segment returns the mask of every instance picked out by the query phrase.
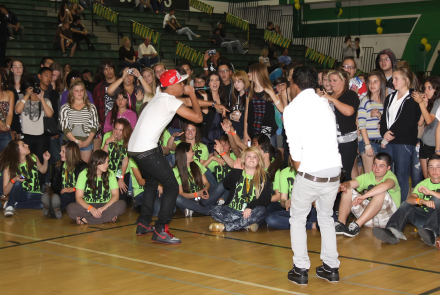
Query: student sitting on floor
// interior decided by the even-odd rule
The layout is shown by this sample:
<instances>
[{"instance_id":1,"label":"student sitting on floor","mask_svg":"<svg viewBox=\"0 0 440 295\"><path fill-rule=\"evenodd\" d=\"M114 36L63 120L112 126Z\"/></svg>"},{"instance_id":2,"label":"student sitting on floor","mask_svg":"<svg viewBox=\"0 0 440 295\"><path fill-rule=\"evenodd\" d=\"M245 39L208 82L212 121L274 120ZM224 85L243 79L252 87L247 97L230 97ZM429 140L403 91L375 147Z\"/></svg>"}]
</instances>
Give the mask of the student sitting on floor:
<instances>
[{"instance_id":1,"label":"student sitting on floor","mask_svg":"<svg viewBox=\"0 0 440 295\"><path fill-rule=\"evenodd\" d=\"M335 224L336 235L344 235L349 237L353 237L359 234L360 228L364 225L367 227L384 227L399 207L401 198L400 193L400 188L396 176L390 171L391 167L391 157L385 153L378 153L374 159L372 172L358 176L356 179L341 184L340 189L342 193L339 209L338 221ZM345 225L350 211L354 214L357 220L352 222L348 227ZM364 194L361 194L364 190L368 191Z\"/></svg>"},{"instance_id":2,"label":"student sitting on floor","mask_svg":"<svg viewBox=\"0 0 440 295\"><path fill-rule=\"evenodd\" d=\"M254 232L258 230L258 223L266 218L267 212L266 208L270 203L271 199L272 185L269 178L269 175L265 172L263 158L258 149L253 147L249 147L243 151L241 158L236 161L234 165L234 169L228 174L224 180L224 187L230 190L230 194L226 203L230 204L226 206L213 206L210 212L212 218L219 223L213 223L209 226L209 230L214 232L231 231L242 229L250 230Z\"/></svg>"},{"instance_id":3,"label":"student sitting on floor","mask_svg":"<svg viewBox=\"0 0 440 295\"><path fill-rule=\"evenodd\" d=\"M68 204L75 202L75 187L79 174L87 167L87 163L81 160L81 155L79 147L75 142L70 141L61 145L61 153L60 151L61 159L56 164L55 169L52 175L51 186L53 193L51 198L49 192L44 192L40 201L43 203L43 215L48 217L51 212L58 219L62 218L62 213L66 208Z\"/></svg>"},{"instance_id":4,"label":"student sitting on floor","mask_svg":"<svg viewBox=\"0 0 440 295\"><path fill-rule=\"evenodd\" d=\"M114 126L113 131L106 132L103 138L101 149L109 154L109 165L108 169L114 173L118 179L118 185L120 190L119 199L122 200L126 200L129 180L130 176L127 172L128 163L129 159L127 153L127 146L133 129L128 121L124 118L119 118L114 121Z\"/></svg>"},{"instance_id":5,"label":"student sitting on floor","mask_svg":"<svg viewBox=\"0 0 440 295\"><path fill-rule=\"evenodd\" d=\"M119 187L114 172L108 169L109 165L109 158L107 153L102 150L98 150L92 153L90 161L87 168L80 173L75 188L76 203L72 203L67 206L67 212L70 218L74 219L78 225L85 224L101 224L107 222L116 222L118 215L124 214L126 207L126 202L119 200Z\"/></svg>"},{"instance_id":6,"label":"student sitting on floor","mask_svg":"<svg viewBox=\"0 0 440 295\"><path fill-rule=\"evenodd\" d=\"M385 242L392 244L398 243L400 238L406 240L403 231L408 221L416 227L419 235L427 245L434 246L440 242L438 237L440 220L440 155L433 154L428 161L428 172L430 177L420 182L416 187L408 199L402 203L398 210L393 214L384 228L374 227L373 232L375 237Z\"/></svg>"},{"instance_id":7,"label":"student sitting on floor","mask_svg":"<svg viewBox=\"0 0 440 295\"><path fill-rule=\"evenodd\" d=\"M27 144L20 140L10 141L0 155L0 171L3 171L3 195L9 195L9 199L4 206L5 210L4 214L6 217L14 215L15 208L30 209L42 209L41 198L42 193L41 189L39 173L46 173L50 156L49 152L46 151L43 155L44 162L42 165L37 156L31 153Z\"/></svg>"},{"instance_id":8,"label":"student sitting on floor","mask_svg":"<svg viewBox=\"0 0 440 295\"><path fill-rule=\"evenodd\" d=\"M176 201L176 206L184 212L186 217L192 216L193 211L207 215L209 215L210 208L214 205L223 194L224 190L223 186L219 185L211 186L204 173L208 170L199 162L194 160L194 153L190 143L182 142L176 147L176 163L173 169L174 174L179 185L179 194Z\"/></svg>"}]
</instances>

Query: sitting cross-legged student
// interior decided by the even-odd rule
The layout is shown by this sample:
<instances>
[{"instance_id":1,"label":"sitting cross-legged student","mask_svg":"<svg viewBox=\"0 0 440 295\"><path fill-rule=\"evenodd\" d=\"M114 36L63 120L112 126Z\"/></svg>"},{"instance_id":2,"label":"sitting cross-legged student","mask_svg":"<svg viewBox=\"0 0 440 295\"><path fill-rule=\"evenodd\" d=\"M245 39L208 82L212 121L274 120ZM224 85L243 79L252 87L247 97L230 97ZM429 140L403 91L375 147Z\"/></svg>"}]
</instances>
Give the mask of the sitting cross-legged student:
<instances>
[{"instance_id":1,"label":"sitting cross-legged student","mask_svg":"<svg viewBox=\"0 0 440 295\"><path fill-rule=\"evenodd\" d=\"M339 208L338 220L335 224L336 234L351 237L358 235L362 226L383 228L400 206L401 197L399 184L395 175L391 171L391 157L385 153L378 153L373 160L373 167L371 172L357 177L353 180L340 184L340 190L342 193ZM351 211L357 219L347 227L345 224ZM367 191L366 193L362 194L363 191Z\"/></svg>"},{"instance_id":2,"label":"sitting cross-legged student","mask_svg":"<svg viewBox=\"0 0 440 295\"><path fill-rule=\"evenodd\" d=\"M203 213L201 214L209 215L210 209L218 200L223 195L224 189L221 185L211 186L205 175L207 169L199 162L194 160L194 153L190 143L182 142L176 147L176 163L173 169L174 174L179 185L179 194L176 201L176 206L182 210L185 214L185 217L192 216L193 212Z\"/></svg>"},{"instance_id":3,"label":"sitting cross-legged student","mask_svg":"<svg viewBox=\"0 0 440 295\"><path fill-rule=\"evenodd\" d=\"M373 235L380 240L392 244L398 243L400 239L406 240L403 230L406 226L408 221L416 227L418 234L427 245L438 247L439 242L440 206L440 155L433 154L428 161L428 172L430 177L420 182L414 189L414 190L407 200L403 202L397 211L392 215L385 228L373 228Z\"/></svg>"},{"instance_id":4,"label":"sitting cross-legged student","mask_svg":"<svg viewBox=\"0 0 440 295\"><path fill-rule=\"evenodd\" d=\"M70 141L61 145L61 151L60 153L61 159L56 163L54 171L52 175L51 184L51 188L53 193L51 198L49 192L44 192L40 201L43 203L43 215L48 217L51 212L57 219L62 218L62 212L66 209L67 205L76 201L75 194L75 187L79 174L87 167L87 163L81 160L81 155L79 147L75 142Z\"/></svg>"},{"instance_id":5,"label":"sitting cross-legged student","mask_svg":"<svg viewBox=\"0 0 440 295\"><path fill-rule=\"evenodd\" d=\"M47 151L43 154L44 163L42 164L36 155L32 154L27 144L20 140L15 140L8 143L5 149L0 153L0 171L2 171L3 181L3 195L9 195L9 199L4 206L5 209L4 216L13 216L15 212L14 208L31 209L42 209L41 198L42 194L39 173L45 174L47 172L48 162L50 155Z\"/></svg>"},{"instance_id":6,"label":"sitting cross-legged student","mask_svg":"<svg viewBox=\"0 0 440 295\"><path fill-rule=\"evenodd\" d=\"M210 213L211 217L219 223L213 223L209 226L209 230L214 232L231 231L243 229L250 230L254 232L257 231L259 222L265 219L267 214L266 208L270 203L271 199L272 185L268 174L264 169L264 165L263 158L258 149L254 147L249 147L243 151L241 158L234 163L234 168L226 177L223 182L225 187L231 191L227 203L230 205L224 206L212 206Z\"/></svg>"},{"instance_id":7,"label":"sitting cross-legged student","mask_svg":"<svg viewBox=\"0 0 440 295\"><path fill-rule=\"evenodd\" d=\"M114 121L114 126L113 131L110 131L104 134L102 145L101 149L109 154L109 165L108 169L114 173L118 180L118 185L120 189L119 200L127 200L127 195L129 180L129 173L126 176L129 159L127 153L128 142L132 132L132 128L129 122L124 118L119 118Z\"/></svg>"},{"instance_id":8,"label":"sitting cross-legged student","mask_svg":"<svg viewBox=\"0 0 440 295\"><path fill-rule=\"evenodd\" d=\"M68 205L66 210L69 217L76 221L78 225L85 224L100 224L108 222L116 222L118 216L124 214L126 207L126 202L119 199L119 187L114 172L109 169L109 156L104 150L98 150L92 153L90 161L87 168L80 173L75 187L75 191L76 203L72 203Z\"/></svg>"}]
</instances>

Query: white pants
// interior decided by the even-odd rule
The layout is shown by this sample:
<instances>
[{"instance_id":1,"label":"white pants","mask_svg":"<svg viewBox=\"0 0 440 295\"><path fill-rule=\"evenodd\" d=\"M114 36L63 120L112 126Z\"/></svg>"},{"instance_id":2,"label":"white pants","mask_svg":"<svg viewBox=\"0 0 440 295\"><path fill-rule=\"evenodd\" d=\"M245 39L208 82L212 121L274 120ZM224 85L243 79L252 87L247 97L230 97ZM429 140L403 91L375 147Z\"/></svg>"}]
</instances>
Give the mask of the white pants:
<instances>
[{"instance_id":1,"label":"white pants","mask_svg":"<svg viewBox=\"0 0 440 295\"><path fill-rule=\"evenodd\" d=\"M307 217L311 209L311 204L316 201L317 218L320 227L321 237L321 260L332 268L338 268L340 264L338 257L336 238L333 215L333 209L334 203L339 187L340 182L320 183L308 180L297 174L292 191L290 214L291 213L290 221L291 243L294 254L293 259L295 266L299 268L310 269L310 260L308 256L306 225Z\"/></svg>"}]
</instances>

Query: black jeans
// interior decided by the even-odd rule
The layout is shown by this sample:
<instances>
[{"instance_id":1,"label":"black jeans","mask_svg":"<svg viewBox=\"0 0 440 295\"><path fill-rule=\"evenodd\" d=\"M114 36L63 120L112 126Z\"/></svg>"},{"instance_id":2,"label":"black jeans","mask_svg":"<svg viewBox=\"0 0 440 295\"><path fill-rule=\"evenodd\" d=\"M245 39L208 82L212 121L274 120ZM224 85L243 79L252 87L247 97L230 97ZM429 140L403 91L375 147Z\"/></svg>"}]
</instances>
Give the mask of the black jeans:
<instances>
[{"instance_id":1,"label":"black jeans","mask_svg":"<svg viewBox=\"0 0 440 295\"><path fill-rule=\"evenodd\" d=\"M414 205L412 205L405 201L401 203L401 205L397 211L392 215L385 228L394 228L402 232L403 232L408 220L412 224L418 228L420 227L431 230L436 234L434 235L439 235L440 213L440 200L435 197L431 197L430 201L434 201L435 207L437 209L429 208L427 212L419 207Z\"/></svg>"},{"instance_id":2,"label":"black jeans","mask_svg":"<svg viewBox=\"0 0 440 295\"><path fill-rule=\"evenodd\" d=\"M73 33L72 36L73 41L77 44L77 48L82 40L85 40L89 48L90 47L92 46L92 44L88 36L89 35L85 35L77 33Z\"/></svg>"},{"instance_id":3,"label":"black jeans","mask_svg":"<svg viewBox=\"0 0 440 295\"><path fill-rule=\"evenodd\" d=\"M339 143L338 145L343 167L342 169L345 170L345 179L340 181L348 181L352 180L351 178L351 174L352 170L357 154L358 141L357 139L355 140L350 142L344 143Z\"/></svg>"},{"instance_id":4,"label":"black jeans","mask_svg":"<svg viewBox=\"0 0 440 295\"><path fill-rule=\"evenodd\" d=\"M160 199L161 203L158 219L155 224L156 230L157 232L161 232L166 224L169 224L173 215L179 190L179 186L172 170L168 162L161 151L140 159L136 156L132 157L136 163L142 176L145 180L144 191L141 207L141 213L136 222L145 225L151 224L157 192L157 188L159 183L163 186L163 194Z\"/></svg>"}]
</instances>

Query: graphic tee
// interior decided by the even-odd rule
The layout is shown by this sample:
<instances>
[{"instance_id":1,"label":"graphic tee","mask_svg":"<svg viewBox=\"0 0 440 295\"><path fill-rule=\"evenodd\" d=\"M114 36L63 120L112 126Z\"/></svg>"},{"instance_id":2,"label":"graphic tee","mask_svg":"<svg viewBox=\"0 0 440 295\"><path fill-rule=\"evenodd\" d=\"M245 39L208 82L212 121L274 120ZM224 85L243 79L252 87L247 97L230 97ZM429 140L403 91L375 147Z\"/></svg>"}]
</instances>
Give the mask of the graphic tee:
<instances>
[{"instance_id":1,"label":"graphic tee","mask_svg":"<svg viewBox=\"0 0 440 295\"><path fill-rule=\"evenodd\" d=\"M132 184L133 188L133 192L135 197L144 192L144 187L138 183L137 179L136 178L133 173L132 168L138 169L138 167L135 161L131 158L129 158L129 161L127 170L131 175Z\"/></svg>"},{"instance_id":2,"label":"graphic tee","mask_svg":"<svg viewBox=\"0 0 440 295\"><path fill-rule=\"evenodd\" d=\"M190 191L190 193L193 193L201 190L204 188L200 188L196 183L190 171L190 167L188 167L188 180ZM175 177L179 185L182 185L182 181L177 167L174 167L173 170ZM205 173L207 170L204 166L197 161L194 161L198 166L200 170L202 175L205 174Z\"/></svg>"},{"instance_id":3,"label":"graphic tee","mask_svg":"<svg viewBox=\"0 0 440 295\"><path fill-rule=\"evenodd\" d=\"M67 172L67 165L65 161L64 163L61 170L62 180L62 188L74 188L76 184L75 171L75 169L74 168L71 172Z\"/></svg>"},{"instance_id":4,"label":"graphic tee","mask_svg":"<svg viewBox=\"0 0 440 295\"><path fill-rule=\"evenodd\" d=\"M432 179L428 178L418 183L413 192L413 194L415 194L420 198L428 201L432 198L436 198L430 195L427 196L417 190L421 186L423 186L432 191L436 192L440 192L440 183L436 184L431 182L431 180ZM421 208L425 211L427 212L428 211L428 207L424 205L421 205Z\"/></svg>"},{"instance_id":5,"label":"graphic tee","mask_svg":"<svg viewBox=\"0 0 440 295\"><path fill-rule=\"evenodd\" d=\"M287 193L289 200L291 197L294 181L296 176L296 172L293 168L291 172L291 167L287 167L280 172L279 183L279 192L282 193Z\"/></svg>"},{"instance_id":6,"label":"graphic tee","mask_svg":"<svg viewBox=\"0 0 440 295\"><path fill-rule=\"evenodd\" d=\"M127 149L123 147L123 140L119 141L117 141L109 143L108 149L109 159L109 165L108 169L114 172L118 170L120 164L124 158L128 156L127 153ZM108 138L112 136L112 131L110 131L104 134L101 150L105 147L105 142Z\"/></svg>"},{"instance_id":7,"label":"graphic tee","mask_svg":"<svg viewBox=\"0 0 440 295\"><path fill-rule=\"evenodd\" d=\"M357 191L360 193L365 190L369 191L377 185L382 183L388 179L389 179L393 180L395 184L394 188L388 190L388 192L393 200L397 206L398 207L400 207L401 201L401 190L397 179L395 175L395 174L390 171L388 171L380 182L376 181L374 173L372 172L358 176L356 179L359 184L359 188L358 186Z\"/></svg>"},{"instance_id":8,"label":"graphic tee","mask_svg":"<svg viewBox=\"0 0 440 295\"><path fill-rule=\"evenodd\" d=\"M224 167L217 162L213 160L207 166L214 175L218 183L220 183L226 176L231 170L231 167L225 163ZM237 159L234 153L230 153L230 155L229 155L234 161ZM217 156L217 158L222 158L219 156Z\"/></svg>"},{"instance_id":9,"label":"graphic tee","mask_svg":"<svg viewBox=\"0 0 440 295\"><path fill-rule=\"evenodd\" d=\"M194 160L200 162L200 160L208 160L209 154L209 153L208 149L206 145L202 143L197 143L193 146L194 156ZM182 141L180 140L176 141L175 142L176 146Z\"/></svg>"},{"instance_id":10,"label":"graphic tee","mask_svg":"<svg viewBox=\"0 0 440 295\"><path fill-rule=\"evenodd\" d=\"M33 153L31 156L34 162L34 164L28 169L31 171L28 171L27 164L26 162L19 165L19 172L23 177L24 175L25 179L22 183L22 187L24 191L32 193L41 193L41 187L39 177L39 171L37 165L37 159L36 157Z\"/></svg>"},{"instance_id":11,"label":"graphic tee","mask_svg":"<svg viewBox=\"0 0 440 295\"><path fill-rule=\"evenodd\" d=\"M158 143L159 143L160 146L165 146L166 148L169 138L170 140L171 135L169 131L166 129L165 128L160 138Z\"/></svg>"},{"instance_id":12,"label":"graphic tee","mask_svg":"<svg viewBox=\"0 0 440 295\"><path fill-rule=\"evenodd\" d=\"M243 169L242 175L237 183L237 187L236 187L233 199L228 206L233 209L240 211L244 211L249 203L256 198L255 188L253 184L250 183L254 176L247 175Z\"/></svg>"},{"instance_id":13,"label":"graphic tee","mask_svg":"<svg viewBox=\"0 0 440 295\"><path fill-rule=\"evenodd\" d=\"M75 188L84 191L84 195L83 198L86 203L107 203L111 198L111 190L115 189L119 189L119 188L114 171L108 170L109 175L108 179L109 185L109 189L107 190L104 189L104 185L101 177L97 177L95 181L96 181L96 189L94 192L87 184L87 173L88 169L86 167L79 175Z\"/></svg>"}]
</instances>

